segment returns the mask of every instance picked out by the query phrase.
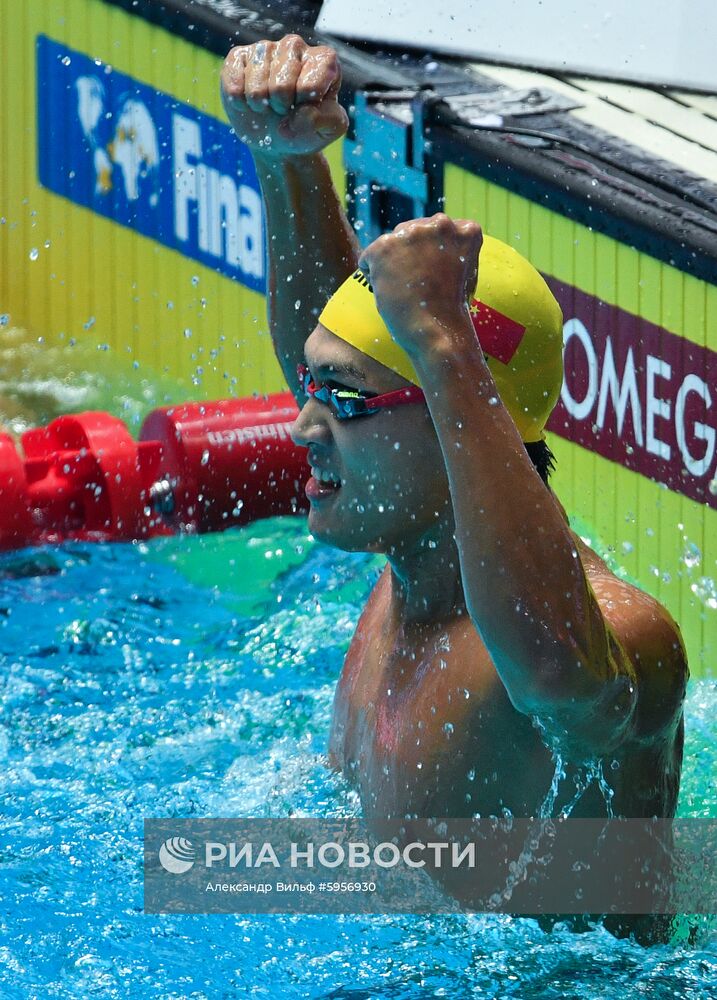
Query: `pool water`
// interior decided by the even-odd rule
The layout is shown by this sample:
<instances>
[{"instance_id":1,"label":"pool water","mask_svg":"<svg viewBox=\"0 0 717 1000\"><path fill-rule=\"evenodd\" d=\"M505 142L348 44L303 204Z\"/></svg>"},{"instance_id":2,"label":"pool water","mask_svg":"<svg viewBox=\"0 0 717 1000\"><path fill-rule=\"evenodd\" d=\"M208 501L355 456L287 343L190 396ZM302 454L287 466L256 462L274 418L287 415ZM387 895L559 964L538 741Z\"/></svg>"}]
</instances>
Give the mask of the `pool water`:
<instances>
[{"instance_id":1,"label":"pool water","mask_svg":"<svg viewBox=\"0 0 717 1000\"><path fill-rule=\"evenodd\" d=\"M708 918L692 918L697 939L687 944L688 920L682 920L672 944L645 949L599 929L578 935L559 927L547 934L529 919L482 915L416 916L155 916L142 913L143 819L149 816L333 816L358 814L357 797L324 765L334 686L361 608L382 564L381 558L329 549L308 537L304 520L285 517L216 536L173 538L135 545L78 545L0 556L0 996L5 1000L58 997L193 998L254 997L414 1000L431 997L610 998L717 997L717 932ZM691 682L687 710L687 737L679 815L717 817L717 683Z\"/></svg>"}]
</instances>

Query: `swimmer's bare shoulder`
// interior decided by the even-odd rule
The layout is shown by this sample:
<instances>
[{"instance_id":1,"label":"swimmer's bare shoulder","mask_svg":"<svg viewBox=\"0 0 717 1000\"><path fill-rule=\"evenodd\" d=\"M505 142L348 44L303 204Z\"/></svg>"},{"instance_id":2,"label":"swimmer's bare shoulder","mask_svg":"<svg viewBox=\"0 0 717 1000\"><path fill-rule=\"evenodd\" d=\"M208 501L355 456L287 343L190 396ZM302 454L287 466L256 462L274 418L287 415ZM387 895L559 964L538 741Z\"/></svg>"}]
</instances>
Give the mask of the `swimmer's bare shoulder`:
<instances>
[{"instance_id":1,"label":"swimmer's bare shoulder","mask_svg":"<svg viewBox=\"0 0 717 1000\"><path fill-rule=\"evenodd\" d=\"M666 608L650 595L615 575L598 555L576 536L576 542L588 579L612 634L627 653L636 674L639 692L636 717L631 736L634 741L642 742L670 735L680 724L689 671L685 648L680 629Z\"/></svg>"},{"instance_id":2,"label":"swimmer's bare shoulder","mask_svg":"<svg viewBox=\"0 0 717 1000\"><path fill-rule=\"evenodd\" d=\"M683 707L689 674L686 650L680 628L665 607L653 597L634 585L616 576L600 556L573 532L573 538L588 580L596 598L612 639L619 644L627 655L635 675L638 688L637 711L626 744L654 746L661 751L676 746L681 760L683 725ZM554 492L553 497L565 521L570 519Z\"/></svg>"}]
</instances>

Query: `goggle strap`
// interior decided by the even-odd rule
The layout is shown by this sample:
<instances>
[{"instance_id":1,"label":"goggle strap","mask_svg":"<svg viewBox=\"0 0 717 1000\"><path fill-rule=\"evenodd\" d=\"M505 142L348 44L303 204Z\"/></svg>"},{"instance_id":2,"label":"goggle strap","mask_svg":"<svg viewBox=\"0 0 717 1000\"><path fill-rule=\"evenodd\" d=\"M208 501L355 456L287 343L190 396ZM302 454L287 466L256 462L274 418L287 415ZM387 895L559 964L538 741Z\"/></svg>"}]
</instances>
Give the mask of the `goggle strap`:
<instances>
[{"instance_id":1,"label":"goggle strap","mask_svg":"<svg viewBox=\"0 0 717 1000\"><path fill-rule=\"evenodd\" d=\"M420 402L425 400L425 396L421 388L417 386L412 386L392 391L366 400L368 406L393 406Z\"/></svg>"}]
</instances>

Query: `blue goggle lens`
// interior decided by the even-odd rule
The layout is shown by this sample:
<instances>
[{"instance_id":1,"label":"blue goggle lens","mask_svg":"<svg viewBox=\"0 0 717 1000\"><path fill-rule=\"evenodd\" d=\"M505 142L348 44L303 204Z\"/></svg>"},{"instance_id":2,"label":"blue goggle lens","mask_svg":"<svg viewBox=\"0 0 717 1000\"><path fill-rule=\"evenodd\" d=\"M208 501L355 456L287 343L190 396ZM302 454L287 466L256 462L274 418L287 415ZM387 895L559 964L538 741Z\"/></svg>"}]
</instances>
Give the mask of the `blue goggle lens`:
<instances>
[{"instance_id":1,"label":"blue goggle lens","mask_svg":"<svg viewBox=\"0 0 717 1000\"><path fill-rule=\"evenodd\" d=\"M338 419L349 419L373 414L379 412L378 408L371 408L368 403L372 397L355 390L343 390L332 388L324 384L317 388L306 366L300 365L297 369L300 381L301 390L307 399L313 396L317 400L331 407L332 411Z\"/></svg>"}]
</instances>

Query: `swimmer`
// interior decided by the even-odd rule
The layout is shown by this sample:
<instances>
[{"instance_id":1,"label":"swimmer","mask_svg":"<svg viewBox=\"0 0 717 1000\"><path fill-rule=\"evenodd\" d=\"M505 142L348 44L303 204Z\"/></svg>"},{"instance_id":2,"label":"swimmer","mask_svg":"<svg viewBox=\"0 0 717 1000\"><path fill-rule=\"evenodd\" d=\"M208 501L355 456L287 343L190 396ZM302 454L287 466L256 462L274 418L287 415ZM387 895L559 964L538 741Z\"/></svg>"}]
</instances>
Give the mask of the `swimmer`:
<instances>
[{"instance_id":1,"label":"swimmer","mask_svg":"<svg viewBox=\"0 0 717 1000\"><path fill-rule=\"evenodd\" d=\"M252 150L268 214L268 315L277 356L301 410L292 434L311 464L309 528L316 538L343 549L383 553L388 561L358 622L335 694L329 758L358 788L365 817L538 816L547 805L555 816L571 803L571 816L671 817L676 811L683 751L683 704L689 672L679 626L656 600L619 578L571 530L564 510L547 483L551 459L542 430L560 391L562 332L560 309L540 276L519 254L483 233L477 222L439 215L402 223L362 252L341 207L322 150L346 131L347 117L337 100L342 73L334 50L291 36L231 50L221 75L224 105L235 132ZM604 762L604 772L576 796L585 761ZM563 757L565 775L552 802L547 799L556 768L550 746Z\"/></svg>"}]
</instances>

